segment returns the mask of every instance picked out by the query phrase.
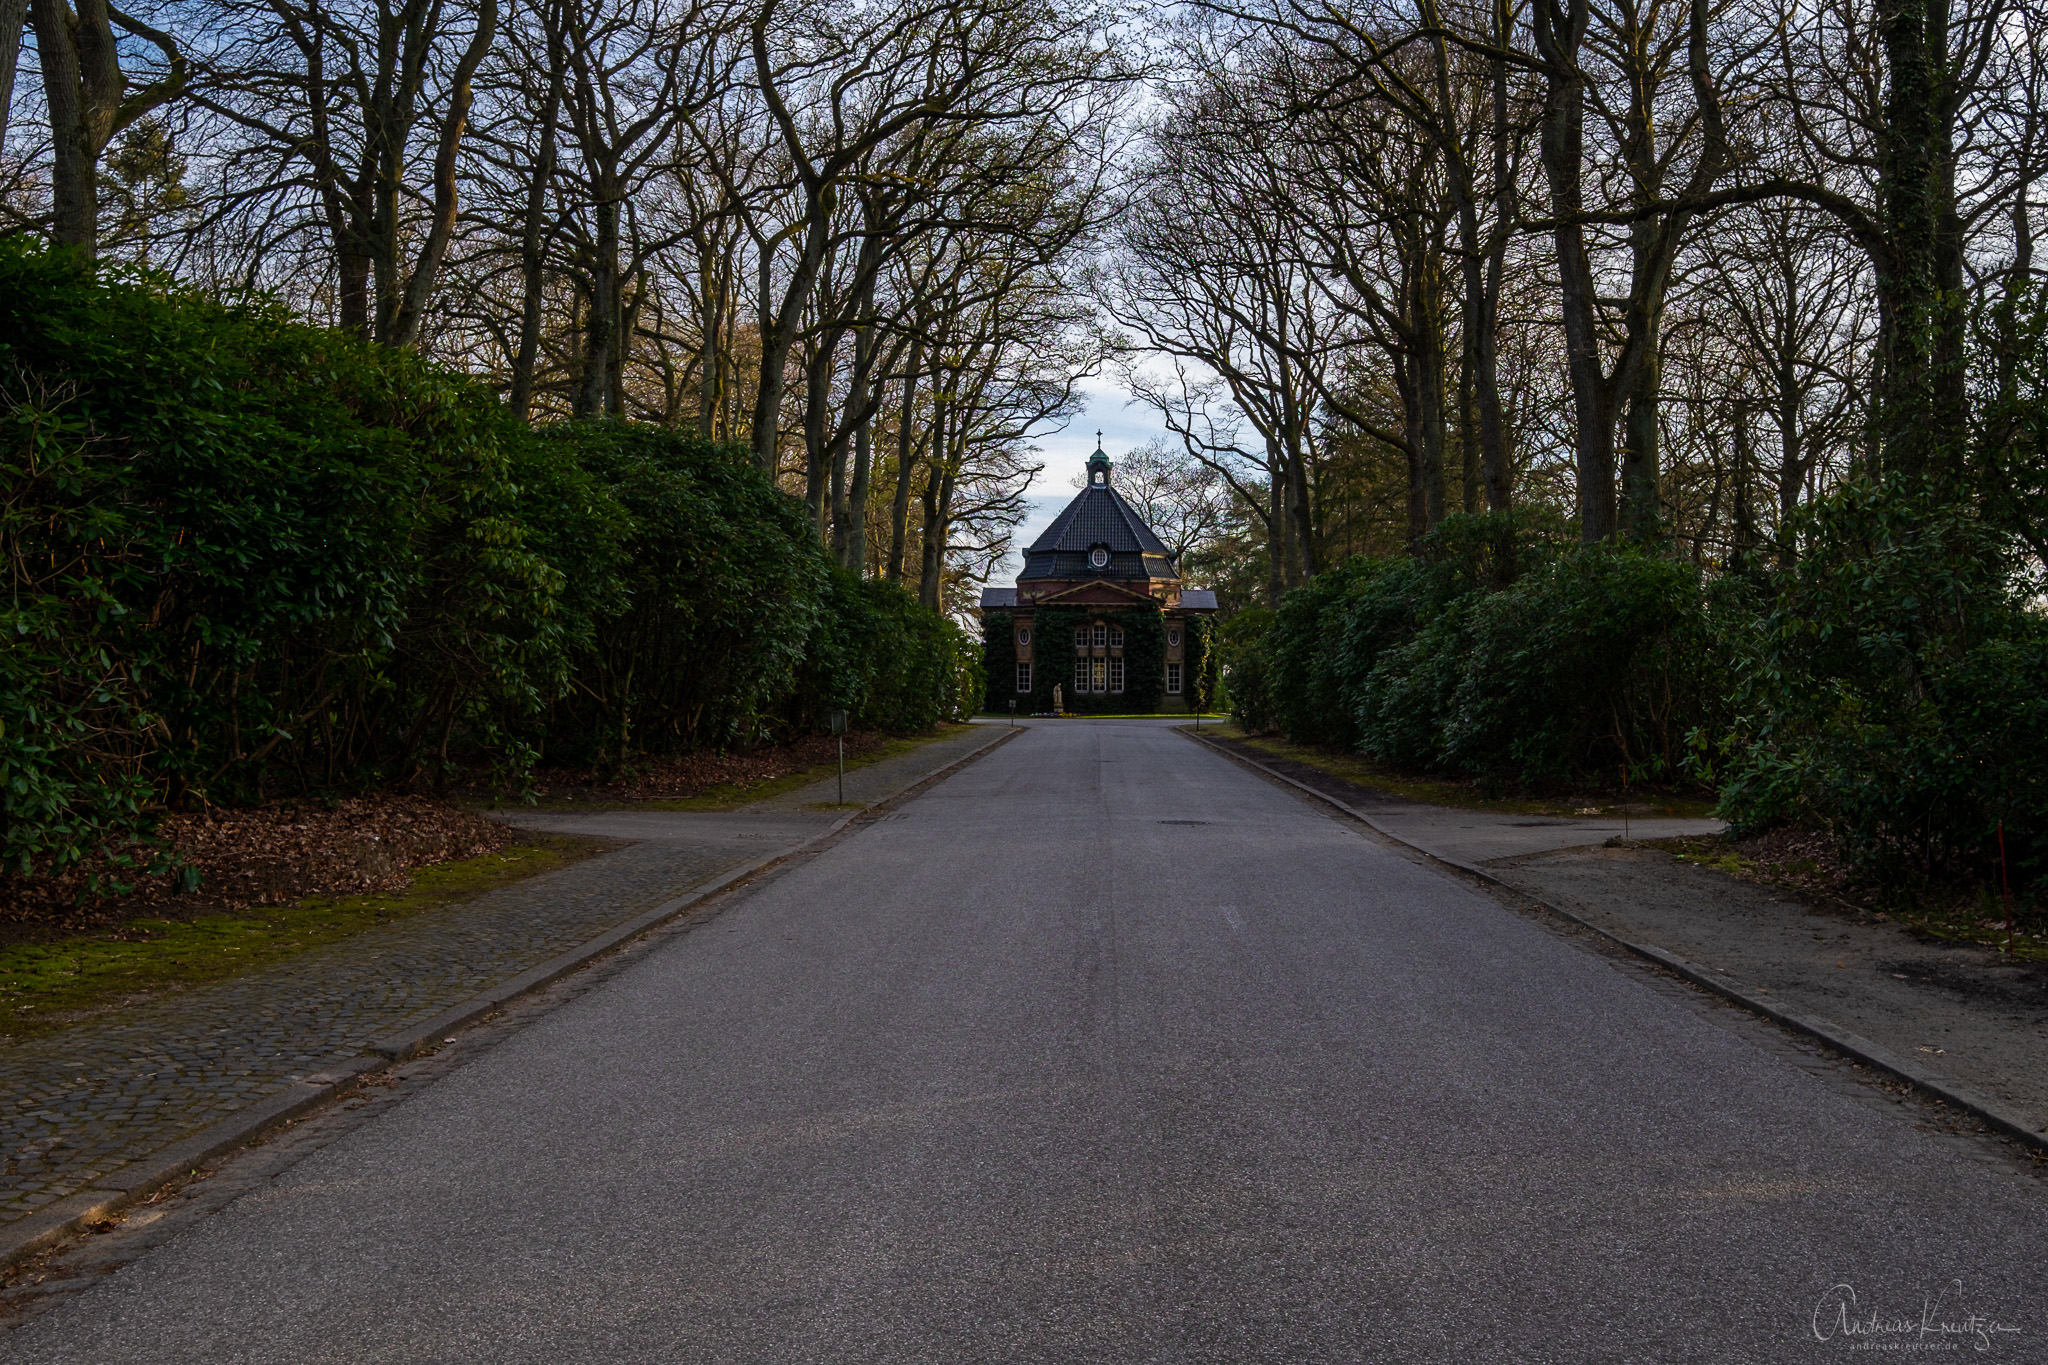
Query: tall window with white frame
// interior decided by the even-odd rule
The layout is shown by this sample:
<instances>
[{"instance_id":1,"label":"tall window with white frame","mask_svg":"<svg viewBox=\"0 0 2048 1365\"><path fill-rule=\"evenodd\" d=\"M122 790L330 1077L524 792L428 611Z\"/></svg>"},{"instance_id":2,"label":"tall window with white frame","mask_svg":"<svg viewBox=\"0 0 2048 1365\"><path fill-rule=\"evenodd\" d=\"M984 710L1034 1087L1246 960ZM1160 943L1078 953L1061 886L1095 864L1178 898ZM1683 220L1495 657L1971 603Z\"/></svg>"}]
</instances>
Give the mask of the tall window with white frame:
<instances>
[{"instance_id":1,"label":"tall window with white frame","mask_svg":"<svg viewBox=\"0 0 2048 1365\"><path fill-rule=\"evenodd\" d=\"M1016 666L1016 691L1021 694L1028 693L1032 690L1032 664L1028 662L1019 662Z\"/></svg>"},{"instance_id":2,"label":"tall window with white frame","mask_svg":"<svg viewBox=\"0 0 2048 1365\"><path fill-rule=\"evenodd\" d=\"M1124 690L1124 661L1121 657L1109 659L1108 664L1108 671L1109 691L1113 694L1121 694Z\"/></svg>"},{"instance_id":3,"label":"tall window with white frame","mask_svg":"<svg viewBox=\"0 0 2048 1365\"><path fill-rule=\"evenodd\" d=\"M1182 664L1175 662L1169 662L1166 666L1167 683L1166 690L1169 695L1179 695L1182 690Z\"/></svg>"}]
</instances>

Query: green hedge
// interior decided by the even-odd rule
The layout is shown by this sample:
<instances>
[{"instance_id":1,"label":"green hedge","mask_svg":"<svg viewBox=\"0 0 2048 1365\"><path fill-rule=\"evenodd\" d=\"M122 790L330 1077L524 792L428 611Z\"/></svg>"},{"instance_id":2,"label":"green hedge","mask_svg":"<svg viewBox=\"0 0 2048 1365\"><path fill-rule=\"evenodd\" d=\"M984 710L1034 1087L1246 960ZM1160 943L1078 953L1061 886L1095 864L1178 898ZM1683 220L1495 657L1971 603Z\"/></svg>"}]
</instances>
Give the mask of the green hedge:
<instances>
[{"instance_id":1,"label":"green hedge","mask_svg":"<svg viewBox=\"0 0 2048 1365\"><path fill-rule=\"evenodd\" d=\"M1248 727L1270 722L1295 741L1351 749L1397 764L1530 786L1619 777L1677 779L1691 729L1714 720L1729 680L1715 631L1715 599L1694 567L1651 553L1616 547L1560 549L1552 538L1509 519L1455 516L1436 529L1413 559L1354 559L1290 593L1261 630L1242 625L1226 635L1234 707Z\"/></svg>"},{"instance_id":2,"label":"green hedge","mask_svg":"<svg viewBox=\"0 0 2048 1365\"><path fill-rule=\"evenodd\" d=\"M2034 884L2048 869L2048 622L2041 613L2039 571L2009 536L1931 485L1856 481L1804 512L1798 530L1812 552L1775 577L1765 613L1734 642L1739 678L1734 721L1698 739L1700 769L1722 785L1724 813L1743 831L1791 821L1828 826L1856 860L1885 875L1973 872L1995 881L2001 824L2016 884Z\"/></svg>"},{"instance_id":3,"label":"green hedge","mask_svg":"<svg viewBox=\"0 0 2048 1365\"><path fill-rule=\"evenodd\" d=\"M829 566L798 503L773 488L740 452L640 426L581 424L532 433L478 384L414 356L299 323L269 303L226 306L157 278L11 239L0 241L0 397L8 423L0 536L9 589L0 602L0 859L17 872L58 868L148 828L160 807L441 781L457 768L484 764L513 779L542 753L587 760L637 751L744 745L814 726L842 706L862 725L917 730L968 708L981 689L977 651L962 632L889 585L857 582Z\"/></svg>"},{"instance_id":4,"label":"green hedge","mask_svg":"<svg viewBox=\"0 0 2048 1365\"><path fill-rule=\"evenodd\" d=\"M561 571L528 546L511 451L523 435L488 394L413 357L298 324L270 305L234 308L14 238L0 243L0 396L10 423L4 537L10 589L0 621L11 642L0 683L0 794L8 864L66 863L104 838L135 826L159 799L248 800L278 789L414 778L442 764L460 731L488 735L497 717L531 708L565 682Z\"/></svg>"}]
</instances>

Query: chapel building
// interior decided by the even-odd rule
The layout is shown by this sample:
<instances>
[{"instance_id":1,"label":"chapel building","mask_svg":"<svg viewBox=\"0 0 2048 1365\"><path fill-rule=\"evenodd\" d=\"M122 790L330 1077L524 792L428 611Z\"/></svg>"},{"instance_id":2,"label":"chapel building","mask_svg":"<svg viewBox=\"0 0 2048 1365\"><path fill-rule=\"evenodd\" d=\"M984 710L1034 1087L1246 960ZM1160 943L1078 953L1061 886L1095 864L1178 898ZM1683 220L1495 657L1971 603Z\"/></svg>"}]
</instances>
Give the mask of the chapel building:
<instances>
[{"instance_id":1,"label":"chapel building","mask_svg":"<svg viewBox=\"0 0 2048 1365\"><path fill-rule=\"evenodd\" d=\"M981 599L989 675L989 709L1001 711L1009 700L1024 714L1051 709L1052 687L1058 685L1068 710L1184 712L1195 689L1191 671L1204 665L1195 635L1217 608L1214 591L1184 588L1171 551L1113 486L1111 462L1099 445L1087 463L1087 485L1028 548L1014 588L985 587Z\"/></svg>"}]
</instances>

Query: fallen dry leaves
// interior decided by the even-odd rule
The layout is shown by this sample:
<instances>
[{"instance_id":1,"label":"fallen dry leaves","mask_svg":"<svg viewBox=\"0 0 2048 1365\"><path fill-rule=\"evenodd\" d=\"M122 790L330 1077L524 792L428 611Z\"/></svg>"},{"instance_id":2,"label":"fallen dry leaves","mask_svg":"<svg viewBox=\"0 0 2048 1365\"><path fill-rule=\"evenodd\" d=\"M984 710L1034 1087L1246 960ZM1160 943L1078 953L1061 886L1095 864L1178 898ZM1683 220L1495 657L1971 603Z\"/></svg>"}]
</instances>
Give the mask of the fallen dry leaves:
<instances>
[{"instance_id":1,"label":"fallen dry leaves","mask_svg":"<svg viewBox=\"0 0 2048 1365\"><path fill-rule=\"evenodd\" d=\"M442 800L426 796L382 794L325 803L279 803L256 809L169 815L158 835L179 860L198 871L198 889L181 894L178 875L139 878L118 868L75 869L55 878L0 877L0 925L85 930L147 915L183 915L290 902L318 895L357 895L404 888L412 867L482 855L506 846L513 834L507 827ZM87 897L91 872L134 885L130 894Z\"/></svg>"},{"instance_id":2,"label":"fallen dry leaves","mask_svg":"<svg viewBox=\"0 0 2048 1365\"><path fill-rule=\"evenodd\" d=\"M701 752L674 756L638 756L621 772L608 775L597 769L545 768L536 774L533 791L538 800L573 798L614 801L683 799L718 786L752 786L833 761L837 753L832 735L809 735L784 743L746 752L728 753ZM888 744L892 736L879 732L865 731L845 734L845 754L850 760Z\"/></svg>"}]
</instances>

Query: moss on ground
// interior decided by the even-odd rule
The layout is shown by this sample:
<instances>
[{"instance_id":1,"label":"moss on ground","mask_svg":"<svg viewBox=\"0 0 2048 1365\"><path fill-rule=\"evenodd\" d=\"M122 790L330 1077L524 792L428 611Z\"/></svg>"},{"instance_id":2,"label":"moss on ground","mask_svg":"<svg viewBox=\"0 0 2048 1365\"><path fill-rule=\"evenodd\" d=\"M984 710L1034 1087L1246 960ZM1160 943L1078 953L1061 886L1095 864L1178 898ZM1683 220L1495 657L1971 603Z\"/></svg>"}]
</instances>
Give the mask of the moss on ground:
<instances>
[{"instance_id":1,"label":"moss on ground","mask_svg":"<svg viewBox=\"0 0 2048 1365\"><path fill-rule=\"evenodd\" d=\"M0 947L0 1037L23 1038L45 1034L148 997L249 972L388 923L462 902L516 881L556 869L611 846L604 841L532 834L505 849L473 858L417 868L403 891L352 897L316 897L289 904L175 918L139 918L102 933Z\"/></svg>"}]
</instances>

